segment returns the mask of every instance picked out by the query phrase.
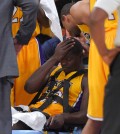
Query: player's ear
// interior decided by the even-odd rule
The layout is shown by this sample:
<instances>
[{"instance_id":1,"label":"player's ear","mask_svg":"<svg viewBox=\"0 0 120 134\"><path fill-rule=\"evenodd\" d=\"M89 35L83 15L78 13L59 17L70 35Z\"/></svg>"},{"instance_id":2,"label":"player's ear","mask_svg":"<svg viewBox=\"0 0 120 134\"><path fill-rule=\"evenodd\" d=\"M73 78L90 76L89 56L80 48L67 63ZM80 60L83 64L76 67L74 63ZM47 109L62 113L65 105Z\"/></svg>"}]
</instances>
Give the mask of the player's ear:
<instances>
[{"instance_id":1,"label":"player's ear","mask_svg":"<svg viewBox=\"0 0 120 134\"><path fill-rule=\"evenodd\" d=\"M63 22L64 21L67 20L67 17L64 15L63 14L61 18Z\"/></svg>"}]
</instances>

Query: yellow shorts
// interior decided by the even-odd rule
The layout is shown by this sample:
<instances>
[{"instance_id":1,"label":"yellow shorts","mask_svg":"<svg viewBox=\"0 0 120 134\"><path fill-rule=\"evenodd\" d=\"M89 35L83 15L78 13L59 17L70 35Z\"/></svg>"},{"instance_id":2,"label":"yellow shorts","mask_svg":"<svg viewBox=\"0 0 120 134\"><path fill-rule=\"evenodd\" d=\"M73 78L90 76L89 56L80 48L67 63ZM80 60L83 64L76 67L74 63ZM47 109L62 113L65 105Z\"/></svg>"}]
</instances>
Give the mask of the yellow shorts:
<instances>
[{"instance_id":1,"label":"yellow shorts","mask_svg":"<svg viewBox=\"0 0 120 134\"><path fill-rule=\"evenodd\" d=\"M16 105L16 106L21 104L26 105L28 105L33 98L34 98L35 94L29 94L24 90L24 86L26 81L36 69L40 67L41 64L40 61L39 46L37 41L36 38L33 38L29 41L28 45L24 45L22 49L20 51L17 57L19 72L19 77L14 80L14 86L11 92L11 102L13 106Z\"/></svg>"},{"instance_id":2,"label":"yellow shorts","mask_svg":"<svg viewBox=\"0 0 120 134\"><path fill-rule=\"evenodd\" d=\"M88 112L87 116L91 119L93 120L97 120L102 121L103 119L103 110L104 94L104 88L107 82L107 80L109 72L109 68L104 62L100 56L94 43L93 40L91 40L89 56L89 60L88 73L89 89L89 97L88 108ZM114 28L113 30L106 32L106 44L108 48L113 48L114 46L114 41L116 33L116 31Z\"/></svg>"}]
</instances>

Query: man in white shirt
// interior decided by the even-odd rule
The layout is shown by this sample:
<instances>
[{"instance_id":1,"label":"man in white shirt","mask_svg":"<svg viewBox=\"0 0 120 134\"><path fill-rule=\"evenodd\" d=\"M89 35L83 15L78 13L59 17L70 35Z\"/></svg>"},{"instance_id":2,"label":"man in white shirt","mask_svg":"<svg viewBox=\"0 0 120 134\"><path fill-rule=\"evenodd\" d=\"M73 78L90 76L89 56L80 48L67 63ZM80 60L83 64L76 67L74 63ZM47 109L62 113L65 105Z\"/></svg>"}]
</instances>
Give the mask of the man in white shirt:
<instances>
[{"instance_id":1,"label":"man in white shirt","mask_svg":"<svg viewBox=\"0 0 120 134\"><path fill-rule=\"evenodd\" d=\"M115 41L115 48L113 49L107 49L105 41L105 33L104 24L105 20L113 11L117 9L118 10L119 20L120 18L120 0L98 0L96 3L94 8L90 16L90 27L92 38L93 38L99 52L99 53L103 59L106 63L106 64L110 65L110 75L106 88L105 92L104 111L104 117L103 126L101 134L119 134L120 132L120 125L119 121L120 113L120 107L119 103L120 101L119 97L120 91L119 86L120 88L120 53L119 55L120 49L120 37L119 39L120 31L120 19L118 23L117 35Z\"/></svg>"}]
</instances>

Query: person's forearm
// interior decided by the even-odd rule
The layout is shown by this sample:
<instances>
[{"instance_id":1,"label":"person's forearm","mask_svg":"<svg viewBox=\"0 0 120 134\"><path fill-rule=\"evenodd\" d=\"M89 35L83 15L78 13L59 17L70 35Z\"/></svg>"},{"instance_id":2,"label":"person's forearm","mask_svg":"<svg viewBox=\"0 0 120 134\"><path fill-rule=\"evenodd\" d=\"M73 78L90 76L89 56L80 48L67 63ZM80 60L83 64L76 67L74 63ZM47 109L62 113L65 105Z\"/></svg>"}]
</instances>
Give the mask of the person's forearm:
<instances>
[{"instance_id":1,"label":"person's forearm","mask_svg":"<svg viewBox=\"0 0 120 134\"><path fill-rule=\"evenodd\" d=\"M44 11L40 6L39 4L39 7L37 17L38 22L40 26L49 27L49 20L46 16Z\"/></svg>"},{"instance_id":2,"label":"person's forearm","mask_svg":"<svg viewBox=\"0 0 120 134\"><path fill-rule=\"evenodd\" d=\"M62 42L58 44L55 50L55 51L54 55L41 66L28 80L25 85L25 88L27 92L32 93L36 92L37 91L42 87L44 86L47 81L51 72L53 68L56 64L57 63L61 61L61 60L68 52L73 46L74 42L73 41L75 40L71 39L67 39L67 40Z\"/></svg>"},{"instance_id":3,"label":"person's forearm","mask_svg":"<svg viewBox=\"0 0 120 134\"><path fill-rule=\"evenodd\" d=\"M80 112L76 112L74 113L63 113L64 119L65 124L85 124L87 120L87 117L85 113Z\"/></svg>"},{"instance_id":4,"label":"person's forearm","mask_svg":"<svg viewBox=\"0 0 120 134\"><path fill-rule=\"evenodd\" d=\"M18 6L22 8L23 14L23 23L22 21L19 29L15 37L17 39L18 43L19 44L23 45L24 44L28 44L29 41L36 26L37 13L39 4L39 0L16 0L15 3L16 1L16 6Z\"/></svg>"},{"instance_id":5,"label":"person's forearm","mask_svg":"<svg viewBox=\"0 0 120 134\"><path fill-rule=\"evenodd\" d=\"M40 67L28 80L25 85L25 90L30 93L33 93L37 91L45 84L46 80L45 81L46 76L50 73L50 71L55 65L58 61L57 60L53 55L49 60Z\"/></svg>"}]
</instances>

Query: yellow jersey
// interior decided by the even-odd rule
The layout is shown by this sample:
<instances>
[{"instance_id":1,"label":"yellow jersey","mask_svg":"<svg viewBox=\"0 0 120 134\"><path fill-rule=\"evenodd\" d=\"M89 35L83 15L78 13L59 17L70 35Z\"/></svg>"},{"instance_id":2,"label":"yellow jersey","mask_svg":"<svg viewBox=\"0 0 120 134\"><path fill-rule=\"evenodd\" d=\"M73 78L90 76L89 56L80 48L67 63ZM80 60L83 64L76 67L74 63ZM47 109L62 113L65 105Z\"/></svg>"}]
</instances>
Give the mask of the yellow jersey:
<instances>
[{"instance_id":1,"label":"yellow jersey","mask_svg":"<svg viewBox=\"0 0 120 134\"><path fill-rule=\"evenodd\" d=\"M103 110L104 98L105 86L107 82L108 79L109 69L108 65L104 62L101 56L100 56L96 46L93 40L91 38L89 54L88 74L89 92L88 112L88 117L95 120L99 120L99 121L103 120ZM112 13L111 15L107 20L106 18L105 25L105 38L106 46L109 50L110 49L114 47L114 40L116 35L116 31L117 27L118 17L116 12L115 11L113 15ZM90 0L90 9L92 10L96 1L94 0Z\"/></svg>"},{"instance_id":2,"label":"yellow jersey","mask_svg":"<svg viewBox=\"0 0 120 134\"><path fill-rule=\"evenodd\" d=\"M117 11L116 11L110 15L108 19L106 19L105 24L105 31L108 31L115 28L115 30L118 24L117 21L118 23L118 18ZM92 10L96 1L97 0L90 0L90 10Z\"/></svg>"},{"instance_id":3,"label":"yellow jersey","mask_svg":"<svg viewBox=\"0 0 120 134\"><path fill-rule=\"evenodd\" d=\"M88 26L83 24L82 25L78 25L78 26L84 34L86 38L90 41L90 31Z\"/></svg>"},{"instance_id":4,"label":"yellow jersey","mask_svg":"<svg viewBox=\"0 0 120 134\"><path fill-rule=\"evenodd\" d=\"M13 38L15 36L20 26L20 23L23 19L23 14L21 8L17 7L14 7L13 15L12 24L12 28ZM38 24L36 21L36 28L32 36L34 37L38 35L40 33L40 29Z\"/></svg>"},{"instance_id":5,"label":"yellow jersey","mask_svg":"<svg viewBox=\"0 0 120 134\"><path fill-rule=\"evenodd\" d=\"M39 46L38 42L35 37L36 36L40 33L40 31L38 23L37 22L36 28L33 34L31 39L30 40L27 45L24 45L17 56L18 65L19 71L19 77L14 80L14 85L11 91L11 102L12 106L23 104L24 105L28 105L33 98L34 98L35 94L29 94L24 90L24 86L27 79L32 75L35 70L39 68L41 64L40 55ZM23 19L23 14L21 8L18 7L14 7L12 23L12 30L13 36L15 36L20 26L20 23ZM24 99L25 98L27 99Z\"/></svg>"},{"instance_id":6,"label":"yellow jersey","mask_svg":"<svg viewBox=\"0 0 120 134\"><path fill-rule=\"evenodd\" d=\"M82 101L79 101L83 98L81 98L83 93L83 91L81 87L81 86L83 75L79 75L81 76L78 76L74 78L70 81L71 85L69 89L69 105L72 107L76 108L78 106L78 102L80 106L80 102ZM44 112L52 116L58 114L63 113L63 106L55 101L53 101L48 107L43 110L43 112ZM76 71L72 72L67 75L66 76L63 70L56 79L56 83L53 89L51 90L55 90L58 85L64 80L69 78L70 77L74 74L76 73ZM30 108L38 108L43 104L45 99L38 101L37 103L30 106ZM57 95L62 98L63 98L63 87L59 89L55 95ZM49 83L44 89L42 93L43 95L43 93L47 93L47 91ZM54 75L56 71L60 69L60 67L58 67L50 74L53 75Z\"/></svg>"},{"instance_id":7,"label":"yellow jersey","mask_svg":"<svg viewBox=\"0 0 120 134\"><path fill-rule=\"evenodd\" d=\"M47 35L51 37L55 36L54 35L51 30L50 27L47 27L47 28L43 26L42 27L40 32L43 34Z\"/></svg>"}]
</instances>

